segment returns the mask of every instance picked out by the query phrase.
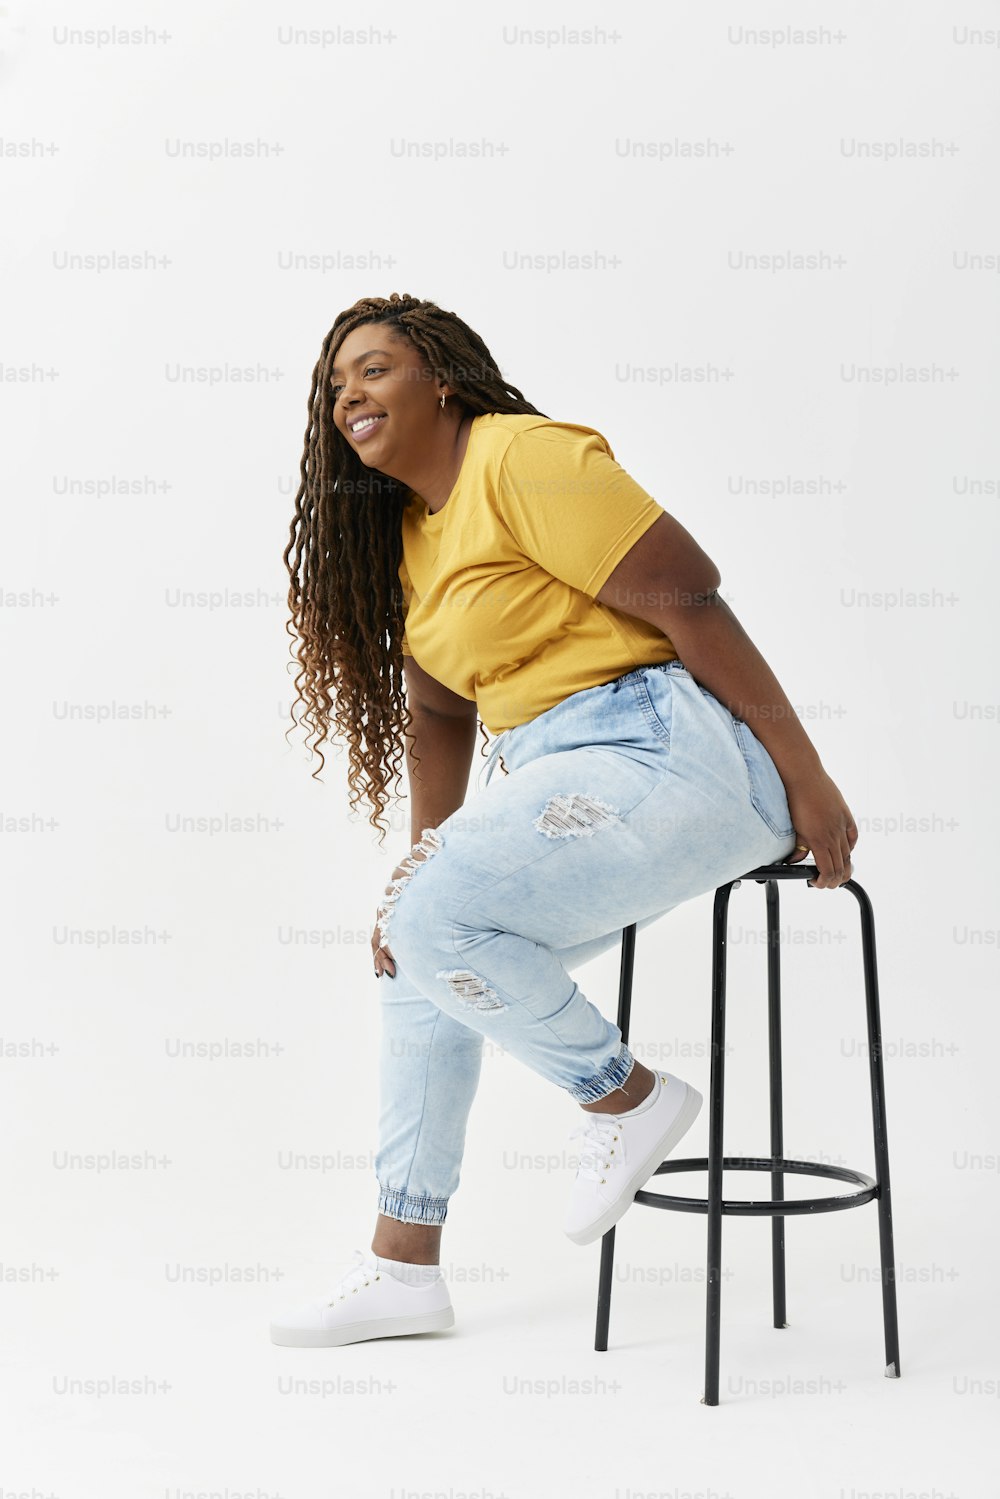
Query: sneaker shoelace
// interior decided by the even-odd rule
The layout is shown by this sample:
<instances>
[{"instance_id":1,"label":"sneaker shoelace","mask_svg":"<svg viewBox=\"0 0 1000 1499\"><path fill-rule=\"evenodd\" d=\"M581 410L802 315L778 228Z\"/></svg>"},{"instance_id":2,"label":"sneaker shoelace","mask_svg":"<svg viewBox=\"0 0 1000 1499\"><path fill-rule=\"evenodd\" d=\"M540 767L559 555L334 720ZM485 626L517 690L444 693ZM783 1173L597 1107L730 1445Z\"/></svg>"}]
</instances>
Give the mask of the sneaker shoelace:
<instances>
[{"instance_id":1,"label":"sneaker shoelace","mask_svg":"<svg viewBox=\"0 0 1000 1499\"><path fill-rule=\"evenodd\" d=\"M331 1307L341 1300L380 1279L380 1272L371 1265L363 1251L354 1249L355 1262L338 1283L335 1296L326 1304Z\"/></svg>"},{"instance_id":2,"label":"sneaker shoelace","mask_svg":"<svg viewBox=\"0 0 1000 1499\"><path fill-rule=\"evenodd\" d=\"M620 1164L626 1157L624 1134L619 1121L613 1116L601 1117L595 1114L591 1116L587 1123L573 1130L569 1136L570 1140L581 1138L583 1142L577 1176L595 1180L600 1184L606 1183L606 1176L602 1173L612 1166Z\"/></svg>"}]
</instances>

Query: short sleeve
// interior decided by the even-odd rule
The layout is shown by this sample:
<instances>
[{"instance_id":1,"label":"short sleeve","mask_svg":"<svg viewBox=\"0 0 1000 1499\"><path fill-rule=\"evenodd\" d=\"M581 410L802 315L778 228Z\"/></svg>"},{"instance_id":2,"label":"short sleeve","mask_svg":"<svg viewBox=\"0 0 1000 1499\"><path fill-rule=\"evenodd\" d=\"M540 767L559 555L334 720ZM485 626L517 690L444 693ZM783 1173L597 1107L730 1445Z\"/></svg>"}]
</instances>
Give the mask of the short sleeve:
<instances>
[{"instance_id":1,"label":"short sleeve","mask_svg":"<svg viewBox=\"0 0 1000 1499\"><path fill-rule=\"evenodd\" d=\"M664 513L663 507L636 482L614 458L607 440L594 429L566 423L553 422L524 429L513 437L502 460L497 487L497 503L501 519L523 553L555 576L593 598L638 538Z\"/></svg>"}]
</instances>

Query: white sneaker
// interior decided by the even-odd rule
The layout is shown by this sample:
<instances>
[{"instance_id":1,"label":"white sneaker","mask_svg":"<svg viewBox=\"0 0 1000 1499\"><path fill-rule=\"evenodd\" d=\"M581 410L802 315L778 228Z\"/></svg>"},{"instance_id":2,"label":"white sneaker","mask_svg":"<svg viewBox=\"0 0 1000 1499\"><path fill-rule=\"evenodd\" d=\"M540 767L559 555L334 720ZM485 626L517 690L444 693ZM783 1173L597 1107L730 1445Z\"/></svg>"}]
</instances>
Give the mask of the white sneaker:
<instances>
[{"instance_id":1,"label":"white sneaker","mask_svg":"<svg viewBox=\"0 0 1000 1499\"><path fill-rule=\"evenodd\" d=\"M444 1277L427 1286L410 1286L385 1271L379 1271L374 1252L355 1249L355 1265L341 1278L328 1300L307 1303L277 1315L270 1324L271 1342L284 1346L305 1347L338 1346L369 1339L447 1329L454 1325L455 1317Z\"/></svg>"},{"instance_id":2,"label":"white sneaker","mask_svg":"<svg viewBox=\"0 0 1000 1499\"><path fill-rule=\"evenodd\" d=\"M603 1236L623 1216L634 1199L634 1195L693 1124L702 1106L702 1095L690 1085L669 1073L656 1073L650 1106L633 1118L622 1118L613 1114L588 1112L586 1124L574 1130L568 1138L583 1137L580 1165L564 1223L564 1231L574 1243L585 1245Z\"/></svg>"}]
</instances>

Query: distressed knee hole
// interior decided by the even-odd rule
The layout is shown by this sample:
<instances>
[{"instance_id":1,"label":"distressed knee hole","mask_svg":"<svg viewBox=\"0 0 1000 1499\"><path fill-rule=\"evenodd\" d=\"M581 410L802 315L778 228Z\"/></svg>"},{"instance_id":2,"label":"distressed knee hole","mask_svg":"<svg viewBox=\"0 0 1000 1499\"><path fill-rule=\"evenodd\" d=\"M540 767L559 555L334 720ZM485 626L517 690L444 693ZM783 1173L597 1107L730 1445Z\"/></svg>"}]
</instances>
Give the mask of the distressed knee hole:
<instances>
[{"instance_id":1,"label":"distressed knee hole","mask_svg":"<svg viewBox=\"0 0 1000 1499\"><path fill-rule=\"evenodd\" d=\"M401 892L417 870L435 853L443 847L444 837L436 828L424 828L420 839L412 848L410 854L403 859L398 867L403 871L388 888L377 910L377 923L382 944L388 943L390 917Z\"/></svg>"},{"instance_id":2,"label":"distressed knee hole","mask_svg":"<svg viewBox=\"0 0 1000 1499\"><path fill-rule=\"evenodd\" d=\"M579 793L569 795L556 795L548 801L533 826L548 837L555 838L575 836L590 836L598 828L620 820L620 816L617 810L602 800Z\"/></svg>"},{"instance_id":3,"label":"distressed knee hole","mask_svg":"<svg viewBox=\"0 0 1000 1499\"><path fill-rule=\"evenodd\" d=\"M472 1008L483 1011L504 1009L508 1006L500 998L495 990L480 976L469 970L438 971L435 976L446 981L454 995Z\"/></svg>"}]
</instances>

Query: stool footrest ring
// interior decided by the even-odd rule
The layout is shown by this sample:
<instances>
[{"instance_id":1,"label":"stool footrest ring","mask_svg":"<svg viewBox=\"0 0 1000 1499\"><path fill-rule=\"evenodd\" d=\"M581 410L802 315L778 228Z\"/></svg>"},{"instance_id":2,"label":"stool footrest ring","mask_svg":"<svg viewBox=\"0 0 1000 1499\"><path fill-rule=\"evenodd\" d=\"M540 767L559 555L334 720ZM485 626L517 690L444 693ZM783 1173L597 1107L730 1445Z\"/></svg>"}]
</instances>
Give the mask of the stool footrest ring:
<instances>
[{"instance_id":1,"label":"stool footrest ring","mask_svg":"<svg viewBox=\"0 0 1000 1499\"><path fill-rule=\"evenodd\" d=\"M866 1173L849 1168L820 1163L778 1158L722 1157L723 1170L750 1170L794 1173L835 1179L860 1186L861 1191L807 1199L748 1200L740 1199L722 1199L721 1214L751 1216L782 1217L841 1210L860 1206L879 1197L879 1184ZM634 1194L635 1204L671 1210L708 1214L708 1199L673 1196L641 1189ZM663 1161L657 1168L654 1176L686 1171L709 1171L709 1159L705 1157Z\"/></svg>"}]
</instances>

